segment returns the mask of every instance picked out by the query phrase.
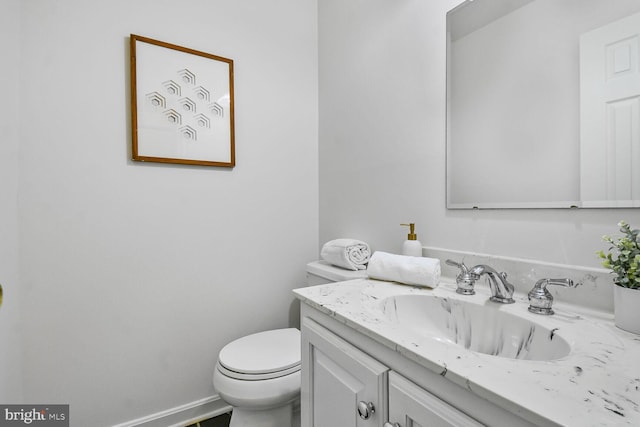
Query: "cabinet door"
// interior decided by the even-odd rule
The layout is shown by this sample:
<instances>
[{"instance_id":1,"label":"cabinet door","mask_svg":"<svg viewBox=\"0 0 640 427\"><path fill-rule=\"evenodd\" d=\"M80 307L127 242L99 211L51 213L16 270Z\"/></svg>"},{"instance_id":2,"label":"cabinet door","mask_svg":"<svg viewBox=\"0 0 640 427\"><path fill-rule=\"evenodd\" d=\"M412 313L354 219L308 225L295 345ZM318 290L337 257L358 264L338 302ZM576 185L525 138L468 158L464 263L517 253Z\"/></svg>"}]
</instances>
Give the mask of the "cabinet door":
<instances>
[{"instance_id":1,"label":"cabinet door","mask_svg":"<svg viewBox=\"0 0 640 427\"><path fill-rule=\"evenodd\" d=\"M304 318L302 322L302 386L301 395L302 427L383 427L387 414L387 376L388 368L309 318ZM366 419L361 418L358 406L362 406L360 410Z\"/></svg>"},{"instance_id":2,"label":"cabinet door","mask_svg":"<svg viewBox=\"0 0 640 427\"><path fill-rule=\"evenodd\" d=\"M392 371L389 375L389 425L404 427L479 427L483 425L451 406L397 373Z\"/></svg>"}]
</instances>

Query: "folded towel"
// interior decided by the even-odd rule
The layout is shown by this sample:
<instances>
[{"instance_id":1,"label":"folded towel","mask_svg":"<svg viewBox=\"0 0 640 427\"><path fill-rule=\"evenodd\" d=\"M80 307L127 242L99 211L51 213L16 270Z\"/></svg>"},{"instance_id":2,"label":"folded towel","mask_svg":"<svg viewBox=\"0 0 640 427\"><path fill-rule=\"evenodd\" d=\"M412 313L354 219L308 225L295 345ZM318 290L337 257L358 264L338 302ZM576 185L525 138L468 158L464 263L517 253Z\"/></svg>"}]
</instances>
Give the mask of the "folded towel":
<instances>
[{"instance_id":1,"label":"folded towel","mask_svg":"<svg viewBox=\"0 0 640 427\"><path fill-rule=\"evenodd\" d=\"M321 258L333 265L352 270L365 270L370 257L370 249L368 243L353 239L336 239L325 243L321 251Z\"/></svg>"},{"instance_id":2,"label":"folded towel","mask_svg":"<svg viewBox=\"0 0 640 427\"><path fill-rule=\"evenodd\" d=\"M440 260L432 258L399 255L376 251L370 258L367 270L368 276L375 279L398 282L410 285L430 287L433 288L439 284L441 273Z\"/></svg>"}]
</instances>

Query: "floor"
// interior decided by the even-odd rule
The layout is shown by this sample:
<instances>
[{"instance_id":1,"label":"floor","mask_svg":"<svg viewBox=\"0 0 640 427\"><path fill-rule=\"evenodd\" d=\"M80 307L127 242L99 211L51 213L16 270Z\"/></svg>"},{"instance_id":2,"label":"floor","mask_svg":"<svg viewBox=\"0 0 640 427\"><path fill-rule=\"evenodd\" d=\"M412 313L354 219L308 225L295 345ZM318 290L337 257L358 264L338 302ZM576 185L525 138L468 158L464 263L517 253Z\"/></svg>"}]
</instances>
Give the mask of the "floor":
<instances>
[{"instance_id":1,"label":"floor","mask_svg":"<svg viewBox=\"0 0 640 427\"><path fill-rule=\"evenodd\" d=\"M185 427L228 427L229 425L231 414L227 413L210 419L200 421L196 423L190 425Z\"/></svg>"}]
</instances>

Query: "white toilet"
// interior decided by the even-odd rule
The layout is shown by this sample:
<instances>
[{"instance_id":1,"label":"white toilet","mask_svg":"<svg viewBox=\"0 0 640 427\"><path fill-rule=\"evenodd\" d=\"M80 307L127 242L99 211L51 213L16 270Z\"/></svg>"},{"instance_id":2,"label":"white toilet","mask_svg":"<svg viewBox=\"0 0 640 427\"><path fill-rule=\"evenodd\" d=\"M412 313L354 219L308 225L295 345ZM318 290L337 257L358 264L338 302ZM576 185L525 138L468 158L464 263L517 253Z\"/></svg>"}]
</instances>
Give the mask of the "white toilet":
<instances>
[{"instance_id":1,"label":"white toilet","mask_svg":"<svg viewBox=\"0 0 640 427\"><path fill-rule=\"evenodd\" d=\"M261 332L240 338L228 344L220 351L213 377L213 384L222 399L233 407L230 427L300 427L299 403L301 375L300 371L301 355L300 332L295 327ZM315 261L307 264L307 285L311 286L326 283L366 277L366 271L352 271L332 266L323 261Z\"/></svg>"}]
</instances>

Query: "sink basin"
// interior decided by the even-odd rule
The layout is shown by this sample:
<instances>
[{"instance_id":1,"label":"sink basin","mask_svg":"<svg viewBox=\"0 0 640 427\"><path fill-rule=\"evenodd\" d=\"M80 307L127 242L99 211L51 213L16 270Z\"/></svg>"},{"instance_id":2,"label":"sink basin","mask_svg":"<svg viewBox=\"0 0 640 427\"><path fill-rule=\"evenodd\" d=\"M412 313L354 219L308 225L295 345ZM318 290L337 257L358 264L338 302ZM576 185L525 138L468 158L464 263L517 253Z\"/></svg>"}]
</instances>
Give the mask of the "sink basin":
<instances>
[{"instance_id":1,"label":"sink basin","mask_svg":"<svg viewBox=\"0 0 640 427\"><path fill-rule=\"evenodd\" d=\"M515 307L505 306L489 302L475 303L453 298L449 298L427 295L398 295L384 299L382 308L388 320L399 323L401 329L423 338L429 338L450 343L478 353L494 356L514 359L547 361L560 359L569 355L571 347L567 341L557 334L555 328L551 329L529 319L505 311L514 308L521 310L522 306Z\"/></svg>"}]
</instances>

